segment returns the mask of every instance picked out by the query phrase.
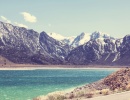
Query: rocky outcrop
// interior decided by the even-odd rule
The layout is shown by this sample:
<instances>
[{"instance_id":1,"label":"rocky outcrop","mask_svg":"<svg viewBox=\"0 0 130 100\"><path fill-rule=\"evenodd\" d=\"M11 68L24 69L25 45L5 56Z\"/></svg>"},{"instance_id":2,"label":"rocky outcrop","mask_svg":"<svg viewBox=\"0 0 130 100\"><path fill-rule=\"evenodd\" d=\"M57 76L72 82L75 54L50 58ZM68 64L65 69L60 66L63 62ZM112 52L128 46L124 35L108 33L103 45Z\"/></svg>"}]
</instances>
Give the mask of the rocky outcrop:
<instances>
[{"instance_id":1,"label":"rocky outcrop","mask_svg":"<svg viewBox=\"0 0 130 100\"><path fill-rule=\"evenodd\" d=\"M112 90L119 89L124 89L125 91L125 87L126 88L129 83L130 85L130 69L128 68L124 69L122 69L108 76L103 80L103 84L107 86Z\"/></svg>"},{"instance_id":2,"label":"rocky outcrop","mask_svg":"<svg viewBox=\"0 0 130 100\"><path fill-rule=\"evenodd\" d=\"M130 89L129 85L130 87L130 68L122 68L124 69L120 69L120 70L115 72L100 80L86 85L81 87L79 87L75 89L74 88L74 93L75 91L88 90L97 90L110 89L112 91L117 90L121 90L119 89L125 90L129 88Z\"/></svg>"}]
</instances>

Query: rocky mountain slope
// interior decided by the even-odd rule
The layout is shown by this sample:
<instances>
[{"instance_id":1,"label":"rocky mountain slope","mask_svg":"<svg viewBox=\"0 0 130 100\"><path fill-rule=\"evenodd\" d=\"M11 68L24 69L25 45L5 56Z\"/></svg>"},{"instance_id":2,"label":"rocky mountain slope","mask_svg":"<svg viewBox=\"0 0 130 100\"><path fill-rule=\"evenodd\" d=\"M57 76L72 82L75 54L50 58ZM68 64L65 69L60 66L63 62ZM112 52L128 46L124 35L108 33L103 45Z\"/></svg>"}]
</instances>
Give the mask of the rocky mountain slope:
<instances>
[{"instance_id":1,"label":"rocky mountain slope","mask_svg":"<svg viewBox=\"0 0 130 100\"><path fill-rule=\"evenodd\" d=\"M87 42L91 39L91 35L88 33L86 33L82 32L81 34L76 37L70 45L76 48L77 47L81 45L82 45Z\"/></svg>"},{"instance_id":2,"label":"rocky mountain slope","mask_svg":"<svg viewBox=\"0 0 130 100\"><path fill-rule=\"evenodd\" d=\"M45 32L41 32L40 34L33 30L28 30L25 28L14 26L10 24L6 23L0 22L0 55L6 58L15 63L29 63L36 64L34 63L43 64L62 64L64 61L63 62L64 56L65 58L70 50L70 48L69 46L62 43L48 36Z\"/></svg>"},{"instance_id":3,"label":"rocky mountain slope","mask_svg":"<svg viewBox=\"0 0 130 100\"><path fill-rule=\"evenodd\" d=\"M100 34L100 32L94 32L91 36L91 40L84 44L80 46L79 46L71 51L66 58L67 61L71 64L78 64L84 65L84 64L107 65L130 65L130 35L128 35L121 39L116 39L105 34Z\"/></svg>"},{"instance_id":4,"label":"rocky mountain slope","mask_svg":"<svg viewBox=\"0 0 130 100\"><path fill-rule=\"evenodd\" d=\"M104 65L104 64L108 65L115 64L115 62L119 60L122 53L121 52L123 46L124 46L122 42L122 39L118 39L116 40L112 38L104 38L106 39L100 38L96 38L98 39L93 39L89 41L83 45L80 46L71 51L66 58L67 61L73 64L99 64Z\"/></svg>"},{"instance_id":5,"label":"rocky mountain slope","mask_svg":"<svg viewBox=\"0 0 130 100\"><path fill-rule=\"evenodd\" d=\"M6 23L0 22L0 56L1 56L10 61L14 63L18 63L39 64L64 64L85 65L89 64L102 65L130 65L130 58L129 60L130 54L130 35L125 36L123 39L116 39L112 37L105 33L97 32L92 33L91 35L87 33L83 33L78 36L74 39L73 38L70 45L66 42L70 40L65 40L64 36L64 43L63 40L59 41L49 36L49 35L44 32L39 33L33 30L29 30L25 28L14 26L10 24Z\"/></svg>"},{"instance_id":6,"label":"rocky mountain slope","mask_svg":"<svg viewBox=\"0 0 130 100\"><path fill-rule=\"evenodd\" d=\"M86 43L91 40L100 39L100 40L107 39L115 39L109 35L108 34L96 31L91 34L89 33L85 33L83 32L75 38L71 45L71 46L76 47L77 47Z\"/></svg>"}]
</instances>

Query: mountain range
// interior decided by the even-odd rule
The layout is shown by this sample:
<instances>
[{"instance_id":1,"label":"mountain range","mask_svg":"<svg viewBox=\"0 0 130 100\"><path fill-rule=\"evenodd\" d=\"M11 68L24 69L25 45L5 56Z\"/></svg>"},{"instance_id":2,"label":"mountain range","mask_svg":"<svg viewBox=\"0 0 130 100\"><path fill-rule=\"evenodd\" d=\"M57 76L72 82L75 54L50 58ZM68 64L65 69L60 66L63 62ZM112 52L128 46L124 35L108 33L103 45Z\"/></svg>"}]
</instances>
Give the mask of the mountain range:
<instances>
[{"instance_id":1,"label":"mountain range","mask_svg":"<svg viewBox=\"0 0 130 100\"><path fill-rule=\"evenodd\" d=\"M66 37L63 36L59 34L55 33L47 33L49 36L61 42L69 45L75 48L81 45L82 45L87 42L93 39L97 39L98 38L103 39L107 38L111 38L115 39L108 34L96 31L94 32L91 34L92 33L87 33L83 32L79 35L78 36Z\"/></svg>"},{"instance_id":2,"label":"mountain range","mask_svg":"<svg viewBox=\"0 0 130 100\"><path fill-rule=\"evenodd\" d=\"M69 37L65 37L59 34L55 33L47 33L43 31L43 32L39 33L31 29L27 29L22 27L14 26L13 25L8 23L0 22L0 57L2 57L10 62L21 64L56 64L56 65L60 64L64 64L85 65L91 64L106 65L130 65L130 35L127 35L122 38L118 39L111 36L105 33L100 32L96 31L92 33L86 33L82 32L80 35L76 36Z\"/></svg>"}]
</instances>

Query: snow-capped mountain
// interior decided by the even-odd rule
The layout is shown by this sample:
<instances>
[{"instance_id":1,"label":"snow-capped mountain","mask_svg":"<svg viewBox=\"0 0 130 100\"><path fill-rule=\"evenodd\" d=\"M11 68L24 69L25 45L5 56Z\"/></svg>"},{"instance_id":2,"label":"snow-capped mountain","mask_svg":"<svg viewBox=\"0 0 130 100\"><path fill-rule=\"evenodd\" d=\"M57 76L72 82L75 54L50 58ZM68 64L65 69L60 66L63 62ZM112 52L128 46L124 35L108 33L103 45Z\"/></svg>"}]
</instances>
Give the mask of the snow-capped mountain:
<instances>
[{"instance_id":1,"label":"snow-capped mountain","mask_svg":"<svg viewBox=\"0 0 130 100\"><path fill-rule=\"evenodd\" d=\"M48 33L49 36L57 40L62 42L63 43L70 45L74 47L76 47L80 45L82 45L87 42L91 39L91 37L89 33L83 33L85 32L82 33L76 37L77 36L65 37L59 34L55 33Z\"/></svg>"},{"instance_id":2,"label":"snow-capped mountain","mask_svg":"<svg viewBox=\"0 0 130 100\"><path fill-rule=\"evenodd\" d=\"M92 33L87 33L83 32L79 35L77 37L75 36L69 37L65 37L59 34L55 33L48 33L49 36L61 42L69 45L75 48L79 46L84 44L85 43L86 43L91 40L93 39L94 40L98 38L102 40L106 38L114 38L112 37L108 34L96 31L94 32L91 34Z\"/></svg>"},{"instance_id":3,"label":"snow-capped mountain","mask_svg":"<svg viewBox=\"0 0 130 100\"><path fill-rule=\"evenodd\" d=\"M62 43L50 37L44 32L39 33L33 30L29 30L25 28L14 26L10 24L6 23L0 22L0 55L6 58L15 63L31 63L48 64L53 64L62 63L64 59L64 57L66 57L70 50L70 48L69 46Z\"/></svg>"},{"instance_id":4,"label":"snow-capped mountain","mask_svg":"<svg viewBox=\"0 0 130 100\"><path fill-rule=\"evenodd\" d=\"M75 38L71 45L71 46L76 47L77 47L84 44L85 43L86 43L91 40L100 39L100 41L106 39L115 39L109 35L109 34L101 32L96 31L94 32L91 34L92 33L87 33L83 32Z\"/></svg>"},{"instance_id":5,"label":"snow-capped mountain","mask_svg":"<svg viewBox=\"0 0 130 100\"><path fill-rule=\"evenodd\" d=\"M91 35L91 39L93 39L93 40L98 38L103 39L107 38L108 39L115 39L109 35L109 34L97 31L93 32Z\"/></svg>"},{"instance_id":6,"label":"snow-capped mountain","mask_svg":"<svg viewBox=\"0 0 130 100\"><path fill-rule=\"evenodd\" d=\"M6 23L0 22L0 57L5 60L9 62L17 63L40 64L75 64L82 65L80 64L86 65L84 64L114 65L130 65L130 35L126 35L123 39L116 39L105 33L99 32L93 32L92 34L86 33L82 33L78 36L76 38L74 37L64 37L57 34L52 34L54 35L49 36L46 32L42 31L44 32L39 33L33 30L28 29L21 27L14 26L10 24ZM76 48L72 48L71 45L75 47ZM0 60L0 62L5 62L2 60ZM57 38L57 40L53 38L53 37Z\"/></svg>"},{"instance_id":7,"label":"snow-capped mountain","mask_svg":"<svg viewBox=\"0 0 130 100\"><path fill-rule=\"evenodd\" d=\"M65 44L71 45L73 41L75 38L75 36L67 37L61 35L57 33L47 33L49 36Z\"/></svg>"},{"instance_id":8,"label":"snow-capped mountain","mask_svg":"<svg viewBox=\"0 0 130 100\"><path fill-rule=\"evenodd\" d=\"M57 33L51 32L53 33L47 33L49 36L59 41L66 39L67 38Z\"/></svg>"},{"instance_id":9,"label":"snow-capped mountain","mask_svg":"<svg viewBox=\"0 0 130 100\"><path fill-rule=\"evenodd\" d=\"M117 62L121 58L121 54L125 54L121 53L122 49L122 47L124 47L122 40L123 39L116 39L116 40L112 38L104 38L106 39L100 38L96 38L98 39L94 39L89 41L83 45L80 46L74 49L70 52L66 58L67 61L73 64L101 64L101 65L104 64L109 65L118 63Z\"/></svg>"},{"instance_id":10,"label":"snow-capped mountain","mask_svg":"<svg viewBox=\"0 0 130 100\"><path fill-rule=\"evenodd\" d=\"M75 38L75 36L70 36L72 37L66 37L65 39L61 40L61 42L67 44L71 46L71 45Z\"/></svg>"},{"instance_id":11,"label":"snow-capped mountain","mask_svg":"<svg viewBox=\"0 0 130 100\"><path fill-rule=\"evenodd\" d=\"M79 47L77 46L82 45L87 42L91 39L91 35L88 33L83 33L85 32L82 33L74 39L74 40L71 45L71 46L75 47Z\"/></svg>"}]
</instances>

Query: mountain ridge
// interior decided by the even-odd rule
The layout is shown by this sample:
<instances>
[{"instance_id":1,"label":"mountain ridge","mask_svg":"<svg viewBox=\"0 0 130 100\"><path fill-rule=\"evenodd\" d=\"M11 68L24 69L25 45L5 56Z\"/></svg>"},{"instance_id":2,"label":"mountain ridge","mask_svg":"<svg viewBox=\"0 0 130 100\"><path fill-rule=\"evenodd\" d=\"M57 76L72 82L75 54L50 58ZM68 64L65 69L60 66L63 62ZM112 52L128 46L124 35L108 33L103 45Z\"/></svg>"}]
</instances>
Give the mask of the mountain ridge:
<instances>
[{"instance_id":1,"label":"mountain ridge","mask_svg":"<svg viewBox=\"0 0 130 100\"><path fill-rule=\"evenodd\" d=\"M0 31L1 35L0 40L0 55L6 58L15 63L29 63L33 64L37 63L44 64L56 64L61 63L61 65L64 61L60 58L63 56L65 57L69 51L69 46L65 45L58 41L50 37L44 32L39 33L33 30L28 30L25 28L14 26L10 24L6 23L0 22Z\"/></svg>"},{"instance_id":2,"label":"mountain ridge","mask_svg":"<svg viewBox=\"0 0 130 100\"><path fill-rule=\"evenodd\" d=\"M75 38L71 44L69 44L62 41L59 41L53 38L43 31L44 32L39 33L31 29L27 29L22 27L14 26L11 24L0 22L0 56L4 57L5 58L14 63L25 64L44 64L69 65L86 65L90 64L107 65L130 65L130 58L129 60L130 54L130 35L126 35L123 39L117 39L105 33L99 32L96 31L91 34L85 33L84 32ZM72 45L73 42L74 45Z\"/></svg>"},{"instance_id":3,"label":"mountain ridge","mask_svg":"<svg viewBox=\"0 0 130 100\"><path fill-rule=\"evenodd\" d=\"M87 42L93 39L97 39L98 38L102 39L107 38L113 38L114 40L114 37L111 37L109 34L98 31L96 31L92 33L87 33L83 32L81 33L77 36L66 37L61 35L57 33L47 33L49 36L57 40L62 42L63 43L67 44L74 47L75 48L81 45L82 45Z\"/></svg>"}]
</instances>

